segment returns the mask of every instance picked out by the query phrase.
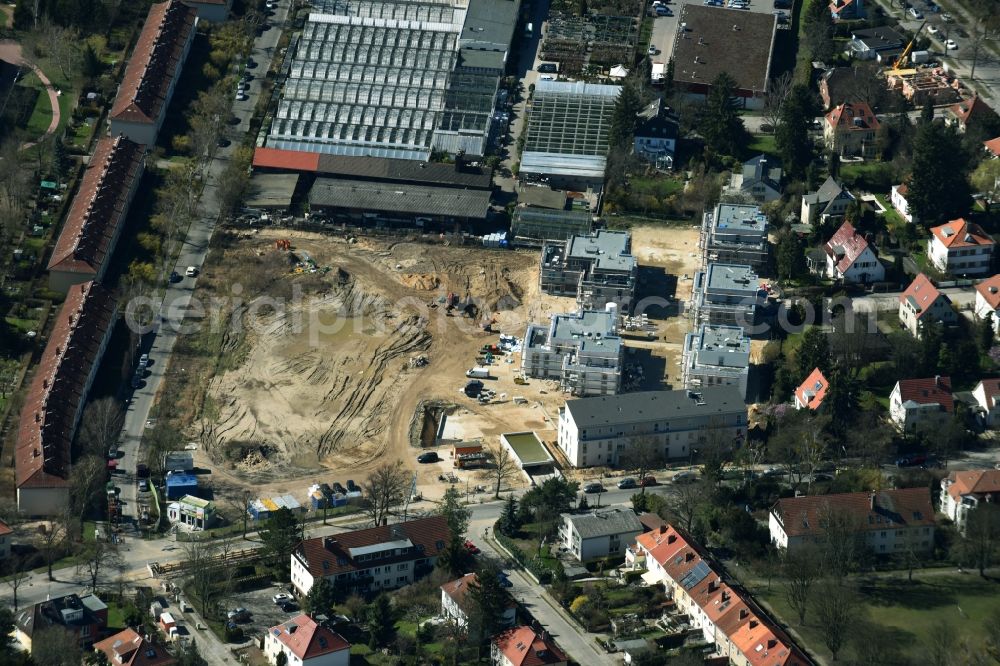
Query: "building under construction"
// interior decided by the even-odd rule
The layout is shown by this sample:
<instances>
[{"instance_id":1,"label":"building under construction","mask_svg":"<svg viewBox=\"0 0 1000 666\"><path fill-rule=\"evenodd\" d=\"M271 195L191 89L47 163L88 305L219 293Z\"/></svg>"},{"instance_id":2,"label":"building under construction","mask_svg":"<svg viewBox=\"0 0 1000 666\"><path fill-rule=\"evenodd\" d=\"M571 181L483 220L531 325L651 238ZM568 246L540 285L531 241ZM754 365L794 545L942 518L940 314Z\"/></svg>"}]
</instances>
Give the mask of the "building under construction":
<instances>
[{"instance_id":1,"label":"building under construction","mask_svg":"<svg viewBox=\"0 0 1000 666\"><path fill-rule=\"evenodd\" d=\"M527 377L557 380L562 390L576 396L612 395L618 393L621 385L621 375L624 347L617 331L615 312L593 311L582 311L578 313L553 315L549 326L532 324L527 327L522 355L522 371Z\"/></svg>"},{"instance_id":2,"label":"building under construction","mask_svg":"<svg viewBox=\"0 0 1000 666\"><path fill-rule=\"evenodd\" d=\"M706 270L698 272L694 279L692 301L692 308L696 323L717 326L738 326L751 333L756 323L757 308L760 303L758 275L749 266L714 263L710 263Z\"/></svg>"},{"instance_id":3,"label":"building under construction","mask_svg":"<svg viewBox=\"0 0 1000 666\"><path fill-rule=\"evenodd\" d=\"M935 106L955 103L961 100L960 92L964 87L957 77L947 71L942 67L926 67L907 69L891 69L886 71L887 84L890 90L898 90L909 102L918 107L922 106L929 101Z\"/></svg>"},{"instance_id":4,"label":"building under construction","mask_svg":"<svg viewBox=\"0 0 1000 666\"><path fill-rule=\"evenodd\" d=\"M704 213L703 222L699 243L703 256L702 261L703 265L715 262L748 265L755 270L760 270L766 265L768 257L768 219L758 206L750 204L718 203L713 210Z\"/></svg>"},{"instance_id":5,"label":"building under construction","mask_svg":"<svg viewBox=\"0 0 1000 666\"><path fill-rule=\"evenodd\" d=\"M540 288L544 293L563 296L576 296L579 307L584 310L602 310L611 302L626 311L634 298L637 272L637 263L631 252L631 238L628 232L600 230L594 234L574 236L567 241L549 241L543 244L540 275Z\"/></svg>"}]
</instances>

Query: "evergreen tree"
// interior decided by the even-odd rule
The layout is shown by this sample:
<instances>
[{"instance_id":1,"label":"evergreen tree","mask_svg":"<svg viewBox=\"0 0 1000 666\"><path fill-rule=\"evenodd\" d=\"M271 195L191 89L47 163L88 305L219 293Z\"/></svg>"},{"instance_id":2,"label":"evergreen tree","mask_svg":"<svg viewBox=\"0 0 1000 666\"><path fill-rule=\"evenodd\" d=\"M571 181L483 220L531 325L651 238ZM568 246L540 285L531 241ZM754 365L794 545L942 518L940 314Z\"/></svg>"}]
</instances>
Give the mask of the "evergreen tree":
<instances>
[{"instance_id":1,"label":"evergreen tree","mask_svg":"<svg viewBox=\"0 0 1000 666\"><path fill-rule=\"evenodd\" d=\"M30 30L34 25L34 16L32 6L32 0L17 0L13 13L13 24L16 29L21 30Z\"/></svg>"},{"instance_id":2,"label":"evergreen tree","mask_svg":"<svg viewBox=\"0 0 1000 666\"><path fill-rule=\"evenodd\" d=\"M986 354L993 345L995 336L994 325L994 317L992 312L982 319L977 320L975 333L977 343L979 350L982 354Z\"/></svg>"},{"instance_id":3,"label":"evergreen tree","mask_svg":"<svg viewBox=\"0 0 1000 666\"><path fill-rule=\"evenodd\" d=\"M477 573L477 584L469 588L469 595L473 604L481 639L486 640L496 635L503 627L503 616L509 602L509 597L500 582L501 572L499 567L491 560L487 560Z\"/></svg>"},{"instance_id":4,"label":"evergreen tree","mask_svg":"<svg viewBox=\"0 0 1000 666\"><path fill-rule=\"evenodd\" d=\"M826 334L819 326L813 326L805 330L802 341L796 356L798 371L802 381L817 367L826 375L829 373L831 365L829 342Z\"/></svg>"},{"instance_id":5,"label":"evergreen tree","mask_svg":"<svg viewBox=\"0 0 1000 666\"><path fill-rule=\"evenodd\" d=\"M832 151L828 153L827 162L828 170L831 177L838 179L840 174L840 167L841 165L839 153Z\"/></svg>"},{"instance_id":6,"label":"evergreen tree","mask_svg":"<svg viewBox=\"0 0 1000 666\"><path fill-rule=\"evenodd\" d=\"M642 109L642 101L638 90L630 83L626 83L621 88L610 122L608 133L610 147L625 147L631 144L636 130L638 119L638 114Z\"/></svg>"},{"instance_id":7,"label":"evergreen tree","mask_svg":"<svg viewBox=\"0 0 1000 666\"><path fill-rule=\"evenodd\" d=\"M328 578L320 577L313 584L305 600L305 609L310 615L314 617L321 614L326 615L330 614L336 602L336 592L333 584Z\"/></svg>"},{"instance_id":8,"label":"evergreen tree","mask_svg":"<svg viewBox=\"0 0 1000 666\"><path fill-rule=\"evenodd\" d=\"M922 376L933 376L940 373L938 366L943 339L942 324L932 321L920 328L919 350L918 355Z\"/></svg>"},{"instance_id":9,"label":"evergreen tree","mask_svg":"<svg viewBox=\"0 0 1000 666\"><path fill-rule=\"evenodd\" d=\"M444 495L438 511L440 515L444 516L449 530L449 537L444 550L438 557L438 565L448 569L455 574L461 573L465 568L469 555L464 546L464 539L468 526L470 511L462 505L460 492L453 486L449 486Z\"/></svg>"},{"instance_id":10,"label":"evergreen tree","mask_svg":"<svg viewBox=\"0 0 1000 666\"><path fill-rule=\"evenodd\" d=\"M514 536L520 528L520 524L518 518L518 504L515 497L512 493L507 499L497 524L497 528L503 534L509 537Z\"/></svg>"},{"instance_id":11,"label":"evergreen tree","mask_svg":"<svg viewBox=\"0 0 1000 666\"><path fill-rule=\"evenodd\" d=\"M673 95L674 91L675 60L672 56L668 61L665 69L664 88L664 97L668 98Z\"/></svg>"},{"instance_id":12,"label":"evergreen tree","mask_svg":"<svg viewBox=\"0 0 1000 666\"><path fill-rule=\"evenodd\" d=\"M923 125L931 122L934 120L935 112L932 100L928 97L922 106L920 120Z\"/></svg>"},{"instance_id":13,"label":"evergreen tree","mask_svg":"<svg viewBox=\"0 0 1000 666\"><path fill-rule=\"evenodd\" d=\"M366 608L366 629L369 633L369 648L374 649L389 645L395 637L396 630L394 613L388 596L382 593Z\"/></svg>"},{"instance_id":14,"label":"evergreen tree","mask_svg":"<svg viewBox=\"0 0 1000 666\"><path fill-rule=\"evenodd\" d=\"M193 639L177 654L177 666L208 666L207 661L200 654L196 643Z\"/></svg>"},{"instance_id":15,"label":"evergreen tree","mask_svg":"<svg viewBox=\"0 0 1000 666\"><path fill-rule=\"evenodd\" d=\"M746 143L746 130L742 119L738 113L738 107L735 97L736 82L728 73L722 72L714 79L701 116L699 130L709 148L717 154L737 156L741 153Z\"/></svg>"},{"instance_id":16,"label":"evergreen tree","mask_svg":"<svg viewBox=\"0 0 1000 666\"><path fill-rule=\"evenodd\" d=\"M780 279L795 279L805 274L807 269L804 245L797 234L788 228L779 233L776 251L776 260L778 275Z\"/></svg>"},{"instance_id":17,"label":"evergreen tree","mask_svg":"<svg viewBox=\"0 0 1000 666\"><path fill-rule=\"evenodd\" d=\"M290 557L293 550L301 540L301 525L294 515L288 508L282 507L278 511L272 512L259 534L264 550L270 555L275 566L280 571L287 573L290 566Z\"/></svg>"},{"instance_id":18,"label":"evergreen tree","mask_svg":"<svg viewBox=\"0 0 1000 666\"><path fill-rule=\"evenodd\" d=\"M827 61L834 55L834 44L833 40L834 28L832 17L826 3L819 0L814 0L807 4L802 19L805 44L812 60L817 61Z\"/></svg>"},{"instance_id":19,"label":"evergreen tree","mask_svg":"<svg viewBox=\"0 0 1000 666\"><path fill-rule=\"evenodd\" d=\"M796 84L792 88L781 110L779 123L775 131L775 142L783 162L784 170L794 178L801 178L813 157L814 143L809 134L811 120L820 110L818 101L806 85Z\"/></svg>"},{"instance_id":20,"label":"evergreen tree","mask_svg":"<svg viewBox=\"0 0 1000 666\"><path fill-rule=\"evenodd\" d=\"M971 158L962 145L961 138L955 129L938 122L923 123L917 131L913 146L912 174L910 178L908 199L911 211L924 225L931 226L963 215L968 211L971 201L971 187L969 181Z\"/></svg>"}]
</instances>

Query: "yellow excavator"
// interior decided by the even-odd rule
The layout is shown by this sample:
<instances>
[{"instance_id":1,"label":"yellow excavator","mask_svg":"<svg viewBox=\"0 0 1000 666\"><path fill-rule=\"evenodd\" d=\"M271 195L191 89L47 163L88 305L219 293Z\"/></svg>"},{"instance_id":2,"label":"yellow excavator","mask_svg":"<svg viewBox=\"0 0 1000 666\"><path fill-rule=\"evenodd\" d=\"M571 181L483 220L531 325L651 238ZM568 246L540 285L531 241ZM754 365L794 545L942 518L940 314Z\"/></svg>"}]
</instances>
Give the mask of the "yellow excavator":
<instances>
[{"instance_id":1,"label":"yellow excavator","mask_svg":"<svg viewBox=\"0 0 1000 666\"><path fill-rule=\"evenodd\" d=\"M894 63L891 69L894 72L903 69L907 62L906 62L913 48L917 38L927 22L925 19L914 33L913 37L900 55Z\"/></svg>"}]
</instances>

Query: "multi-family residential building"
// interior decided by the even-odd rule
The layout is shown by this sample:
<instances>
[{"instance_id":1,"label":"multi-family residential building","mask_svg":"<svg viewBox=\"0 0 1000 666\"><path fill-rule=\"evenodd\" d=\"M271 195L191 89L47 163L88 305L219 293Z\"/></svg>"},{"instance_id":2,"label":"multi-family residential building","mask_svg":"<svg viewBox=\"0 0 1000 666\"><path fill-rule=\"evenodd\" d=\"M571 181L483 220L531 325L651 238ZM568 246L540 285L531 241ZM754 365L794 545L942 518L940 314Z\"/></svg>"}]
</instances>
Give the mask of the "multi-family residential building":
<instances>
[{"instance_id":1,"label":"multi-family residential building","mask_svg":"<svg viewBox=\"0 0 1000 666\"><path fill-rule=\"evenodd\" d=\"M522 355L522 370L527 377L558 380L562 390L578 396L613 395L620 390L623 353L622 339L617 334L617 317L614 312L600 311L583 311L578 313L553 315L548 326L530 324L526 331Z\"/></svg>"},{"instance_id":2,"label":"multi-family residential building","mask_svg":"<svg viewBox=\"0 0 1000 666\"><path fill-rule=\"evenodd\" d=\"M89 282L71 286L58 314L47 344L37 365L21 411L15 451L15 478L19 511L26 515L58 515L68 504L72 441L81 418L86 397L95 377L102 357L112 333L117 310L115 299L110 291L95 283Z\"/></svg>"},{"instance_id":3,"label":"multi-family residential building","mask_svg":"<svg viewBox=\"0 0 1000 666\"><path fill-rule=\"evenodd\" d=\"M783 170L780 163L773 157L761 154L745 162L740 170L733 173L730 180L728 190L737 193L743 193L759 203L771 202L780 198L782 194L781 182L783 175Z\"/></svg>"},{"instance_id":4,"label":"multi-family residential building","mask_svg":"<svg viewBox=\"0 0 1000 666\"><path fill-rule=\"evenodd\" d=\"M709 263L706 270L695 273L692 290L692 307L695 321L700 324L706 324L716 326L737 326L752 334L756 325L757 309L762 300L758 275L747 265L737 265L718 263Z\"/></svg>"},{"instance_id":5,"label":"multi-family residential building","mask_svg":"<svg viewBox=\"0 0 1000 666\"><path fill-rule=\"evenodd\" d=\"M278 664L279 655L284 654L284 663L290 666L348 666L350 662L350 643L337 633L318 623L308 615L301 614L283 623L272 627L265 634L264 654L269 663L274 666Z\"/></svg>"},{"instance_id":6,"label":"multi-family residential building","mask_svg":"<svg viewBox=\"0 0 1000 666\"><path fill-rule=\"evenodd\" d=\"M828 388L829 384L823 373L819 368L815 368L799 387L794 391L794 404L797 409L809 409L816 411L820 409Z\"/></svg>"},{"instance_id":7,"label":"multi-family residential building","mask_svg":"<svg viewBox=\"0 0 1000 666\"><path fill-rule=\"evenodd\" d=\"M94 650L103 654L111 666L173 666L177 662L176 658L172 655L150 635L141 635L131 628L126 629L92 645Z\"/></svg>"},{"instance_id":8,"label":"multi-family residential building","mask_svg":"<svg viewBox=\"0 0 1000 666\"><path fill-rule=\"evenodd\" d=\"M644 109L639 115L634 135L634 153L661 169L670 170L673 166L679 129L678 121L662 98L658 98Z\"/></svg>"},{"instance_id":9,"label":"multi-family residential building","mask_svg":"<svg viewBox=\"0 0 1000 666\"><path fill-rule=\"evenodd\" d=\"M360 593L394 589L409 584L431 571L439 555L444 549L449 537L449 530L443 516L433 516L400 523L303 540L291 555L291 582L300 596L306 596L317 578L326 578L339 588Z\"/></svg>"},{"instance_id":10,"label":"multi-family residential building","mask_svg":"<svg viewBox=\"0 0 1000 666\"><path fill-rule=\"evenodd\" d=\"M507 630L493 639L491 650L491 657L493 666L566 666L568 662L567 657L547 632L539 633L527 626L518 626Z\"/></svg>"},{"instance_id":11,"label":"multi-family residential building","mask_svg":"<svg viewBox=\"0 0 1000 666\"><path fill-rule=\"evenodd\" d=\"M860 283L879 282L885 279L885 270L876 253L865 237L859 234L850 222L844 222L838 230L824 246L826 257L826 276L847 283Z\"/></svg>"},{"instance_id":12,"label":"multi-family residential building","mask_svg":"<svg viewBox=\"0 0 1000 666\"><path fill-rule=\"evenodd\" d=\"M941 482L940 501L940 510L953 521L960 529L964 529L970 511L974 510L984 502L1000 502L1000 470L992 470L975 470L953 471Z\"/></svg>"},{"instance_id":13,"label":"multi-family residential building","mask_svg":"<svg viewBox=\"0 0 1000 666\"><path fill-rule=\"evenodd\" d=\"M806 224L814 224L830 220L835 221L843 218L849 205L856 200L852 193L830 175L816 192L808 193L802 197L800 216L801 221Z\"/></svg>"},{"instance_id":14,"label":"multi-family residential building","mask_svg":"<svg viewBox=\"0 0 1000 666\"><path fill-rule=\"evenodd\" d=\"M627 310L634 299L637 270L637 262L631 251L631 237L629 232L600 230L593 234L573 236L568 242L550 241L545 243L542 250L540 277L540 288L545 293L566 296L575 296L581 310L601 310L609 303L614 303Z\"/></svg>"},{"instance_id":15,"label":"multi-family residential building","mask_svg":"<svg viewBox=\"0 0 1000 666\"><path fill-rule=\"evenodd\" d=\"M994 331L1000 332L1000 274L998 274L986 279L976 285L975 314L980 318L985 320L988 317L992 317Z\"/></svg>"},{"instance_id":16,"label":"multi-family residential building","mask_svg":"<svg viewBox=\"0 0 1000 666\"><path fill-rule=\"evenodd\" d=\"M441 617L451 620L459 627L466 627L469 622L470 613L474 610L474 599L469 597L470 591L479 585L477 574L469 573L457 579L448 582L440 586L441 594ZM510 599L510 603L506 606L501 619L502 626L509 627L515 624L516 604Z\"/></svg>"},{"instance_id":17,"label":"multi-family residential building","mask_svg":"<svg viewBox=\"0 0 1000 666\"><path fill-rule=\"evenodd\" d=\"M750 361L750 340L743 329L739 327L702 325L699 329L686 335L682 352L682 384L684 388L696 390L717 385L728 385L736 387L746 400Z\"/></svg>"},{"instance_id":18,"label":"multi-family residential building","mask_svg":"<svg viewBox=\"0 0 1000 666\"><path fill-rule=\"evenodd\" d=\"M890 202L895 210L909 223L915 223L917 220L910 210L908 198L909 192L907 183L902 183L897 185L892 186L890 194Z\"/></svg>"},{"instance_id":19,"label":"multi-family residential building","mask_svg":"<svg viewBox=\"0 0 1000 666\"><path fill-rule=\"evenodd\" d=\"M880 123L869 105L863 102L848 102L835 107L825 116L824 131L824 141L827 149L842 156L859 156L867 158L874 157L876 144L875 137Z\"/></svg>"},{"instance_id":20,"label":"multi-family residential building","mask_svg":"<svg viewBox=\"0 0 1000 666\"><path fill-rule=\"evenodd\" d=\"M899 429L908 432L920 429L932 429L946 420L954 413L954 402L950 377L937 376L933 378L899 380L890 395L889 415L892 421Z\"/></svg>"},{"instance_id":21,"label":"multi-family residential building","mask_svg":"<svg viewBox=\"0 0 1000 666\"><path fill-rule=\"evenodd\" d=\"M71 285L91 281L101 281L123 228L130 204L139 184L144 168L145 147L123 137L111 138L105 137L100 139L87 165L48 263L50 289L65 294Z\"/></svg>"},{"instance_id":22,"label":"multi-family residential building","mask_svg":"<svg viewBox=\"0 0 1000 666\"><path fill-rule=\"evenodd\" d=\"M937 269L945 273L956 275L987 275L991 273L993 252L995 247L995 241L978 225L960 218L930 229L932 236L928 243L928 257Z\"/></svg>"},{"instance_id":23,"label":"multi-family residential building","mask_svg":"<svg viewBox=\"0 0 1000 666\"><path fill-rule=\"evenodd\" d=\"M154 145L195 35L198 10L179 0L168 0L151 6L144 25L129 60L113 105L108 117L112 136L124 135L136 143L148 146Z\"/></svg>"},{"instance_id":24,"label":"multi-family residential building","mask_svg":"<svg viewBox=\"0 0 1000 666\"><path fill-rule=\"evenodd\" d=\"M712 211L708 211L704 214L702 231L699 242L703 252L703 260L706 265L711 262L726 264L748 265L755 270L761 269L767 262L769 246L768 237L768 219L758 206L750 204L718 203Z\"/></svg>"},{"instance_id":25,"label":"multi-family residential building","mask_svg":"<svg viewBox=\"0 0 1000 666\"><path fill-rule=\"evenodd\" d=\"M96 596L92 594L82 595L71 594L49 599L21 609L14 616L14 637L30 654L33 649L33 639L52 628L61 628L75 635L80 646L88 648L99 639L107 626L108 616L108 607Z\"/></svg>"},{"instance_id":26,"label":"multi-family residential building","mask_svg":"<svg viewBox=\"0 0 1000 666\"><path fill-rule=\"evenodd\" d=\"M972 394L976 402L977 415L983 425L989 428L995 428L1000 426L1000 378L982 379L973 389Z\"/></svg>"},{"instance_id":27,"label":"multi-family residential building","mask_svg":"<svg viewBox=\"0 0 1000 666\"><path fill-rule=\"evenodd\" d=\"M772 543L782 550L794 552L809 544L821 543L827 536L827 529L832 522L863 537L865 545L878 555L900 554L909 551L925 554L933 549L935 517L929 489L924 487L826 495L780 498L771 509L769 516L769 530Z\"/></svg>"},{"instance_id":28,"label":"multi-family residential building","mask_svg":"<svg viewBox=\"0 0 1000 666\"><path fill-rule=\"evenodd\" d=\"M714 386L695 391L684 390L639 392L622 395L568 400L559 412L557 444L573 467L588 467L600 465L615 465L632 444L641 439L649 439L657 444L663 457L669 459L692 458L701 442L711 441L721 445L735 445L745 440L747 429L747 409L739 389L733 386Z\"/></svg>"},{"instance_id":29,"label":"multi-family residential building","mask_svg":"<svg viewBox=\"0 0 1000 666\"><path fill-rule=\"evenodd\" d=\"M4 560L10 555L13 537L13 531L7 523L1 520L0 521L0 560Z\"/></svg>"},{"instance_id":30,"label":"multi-family residential building","mask_svg":"<svg viewBox=\"0 0 1000 666\"><path fill-rule=\"evenodd\" d=\"M644 529L633 509L620 507L608 507L583 514L561 513L562 520L559 530L559 538L563 546L580 562L623 555L626 549Z\"/></svg>"},{"instance_id":31,"label":"multi-family residential building","mask_svg":"<svg viewBox=\"0 0 1000 666\"><path fill-rule=\"evenodd\" d=\"M713 664L724 663L739 666L813 666L811 662L783 631L756 603L748 592L730 579L724 569L713 560L705 550L676 526L663 525L638 537L626 553L626 567L644 571L642 578L647 585L662 585L668 597L674 601L679 612L685 614L691 627L700 631L700 637L715 650L706 656Z\"/></svg>"},{"instance_id":32,"label":"multi-family residential building","mask_svg":"<svg viewBox=\"0 0 1000 666\"><path fill-rule=\"evenodd\" d=\"M899 297L899 318L904 327L915 337L920 338L923 330L926 326L940 323L946 325L954 323L957 319L957 315L948 296L943 293L922 273L917 275L908 287Z\"/></svg>"}]
</instances>

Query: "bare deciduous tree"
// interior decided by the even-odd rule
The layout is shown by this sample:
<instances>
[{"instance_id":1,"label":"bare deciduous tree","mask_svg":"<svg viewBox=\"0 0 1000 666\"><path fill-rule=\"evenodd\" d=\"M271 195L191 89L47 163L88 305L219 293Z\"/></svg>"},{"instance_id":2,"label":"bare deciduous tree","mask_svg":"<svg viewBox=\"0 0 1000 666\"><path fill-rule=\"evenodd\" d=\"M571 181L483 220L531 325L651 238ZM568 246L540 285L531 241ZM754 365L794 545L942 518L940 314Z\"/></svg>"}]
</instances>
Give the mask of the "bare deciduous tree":
<instances>
[{"instance_id":1,"label":"bare deciduous tree","mask_svg":"<svg viewBox=\"0 0 1000 666\"><path fill-rule=\"evenodd\" d=\"M361 485L364 496L367 502L366 510L374 525L382 525L387 523L388 518L399 505L403 503L408 486L408 473L398 460L395 464L385 463L374 470Z\"/></svg>"},{"instance_id":2,"label":"bare deciduous tree","mask_svg":"<svg viewBox=\"0 0 1000 666\"><path fill-rule=\"evenodd\" d=\"M80 450L97 456L103 456L117 444L125 418L125 412L122 404L112 397L104 397L90 402L85 408L81 422L78 438Z\"/></svg>"},{"instance_id":3,"label":"bare deciduous tree","mask_svg":"<svg viewBox=\"0 0 1000 666\"><path fill-rule=\"evenodd\" d=\"M57 556L61 551L67 539L67 535L68 531L66 525L69 519L68 516L60 516L59 518L50 521L39 538L39 546L45 558L47 567L47 574L50 581L54 580L53 573L53 564Z\"/></svg>"},{"instance_id":4,"label":"bare deciduous tree","mask_svg":"<svg viewBox=\"0 0 1000 666\"><path fill-rule=\"evenodd\" d=\"M806 546L797 551L787 552L783 562L782 571L785 582L785 596L792 610L797 614L800 624L804 624L811 597L811 591L819 575L817 554L814 548Z\"/></svg>"},{"instance_id":5,"label":"bare deciduous tree","mask_svg":"<svg viewBox=\"0 0 1000 666\"><path fill-rule=\"evenodd\" d=\"M849 635L856 615L857 600L852 591L843 586L827 582L817 588L813 600L814 609L824 643L830 651L834 662Z\"/></svg>"},{"instance_id":6,"label":"bare deciduous tree","mask_svg":"<svg viewBox=\"0 0 1000 666\"><path fill-rule=\"evenodd\" d=\"M791 90L794 80L793 75L791 71L787 71L781 75L768 80L766 91L765 104L763 111L763 119L775 129L780 121L782 108Z\"/></svg>"},{"instance_id":7,"label":"bare deciduous tree","mask_svg":"<svg viewBox=\"0 0 1000 666\"><path fill-rule=\"evenodd\" d=\"M21 587L26 583L30 576L30 570L25 569L25 559L19 555L11 555L9 559L10 572L5 581L12 593L12 601L13 609L16 613L19 607L18 594Z\"/></svg>"},{"instance_id":8,"label":"bare deciduous tree","mask_svg":"<svg viewBox=\"0 0 1000 666\"><path fill-rule=\"evenodd\" d=\"M87 543L81 555L82 559L77 567L86 573L89 579L91 592L96 592L98 587L109 577L113 578L114 574L122 569L124 565L124 561L117 547L111 544L103 538L95 538L95 540Z\"/></svg>"},{"instance_id":9,"label":"bare deciduous tree","mask_svg":"<svg viewBox=\"0 0 1000 666\"><path fill-rule=\"evenodd\" d=\"M495 498L499 500L502 484L516 477L520 469L517 461L509 449L503 446L496 446L490 450L490 456L493 468L487 471L488 476L495 482Z\"/></svg>"},{"instance_id":10,"label":"bare deciduous tree","mask_svg":"<svg viewBox=\"0 0 1000 666\"><path fill-rule=\"evenodd\" d=\"M700 480L694 483L685 483L676 486L676 491L666 496L666 509L670 521L678 525L688 532L691 532L696 518L711 495L710 488L704 480Z\"/></svg>"},{"instance_id":11,"label":"bare deciduous tree","mask_svg":"<svg viewBox=\"0 0 1000 666\"><path fill-rule=\"evenodd\" d=\"M662 446L655 437L637 437L630 442L619 457L619 466L634 471L638 478L640 483L645 479L649 471L660 467L664 460ZM645 494L646 486L641 484L640 494Z\"/></svg>"}]
</instances>

